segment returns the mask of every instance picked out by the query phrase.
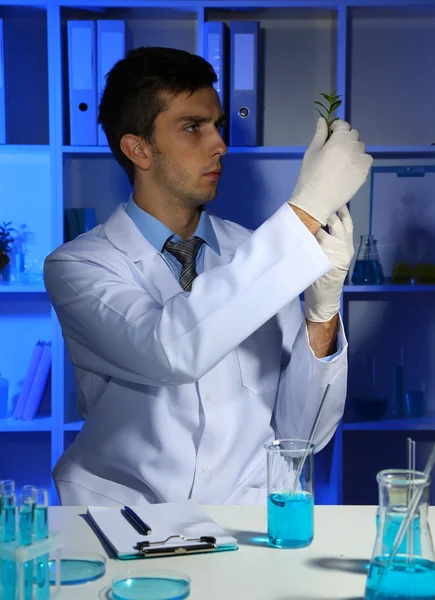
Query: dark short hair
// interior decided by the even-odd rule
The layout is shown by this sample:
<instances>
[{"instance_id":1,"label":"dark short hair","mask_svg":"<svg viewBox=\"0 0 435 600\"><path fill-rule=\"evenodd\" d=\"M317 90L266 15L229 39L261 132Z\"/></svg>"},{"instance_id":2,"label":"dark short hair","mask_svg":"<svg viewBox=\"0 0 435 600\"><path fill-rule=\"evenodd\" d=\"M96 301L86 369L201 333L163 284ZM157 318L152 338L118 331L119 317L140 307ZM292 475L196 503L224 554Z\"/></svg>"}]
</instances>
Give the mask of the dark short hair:
<instances>
[{"instance_id":1,"label":"dark short hair","mask_svg":"<svg viewBox=\"0 0 435 600\"><path fill-rule=\"evenodd\" d=\"M117 160L127 173L131 184L134 180L134 164L125 156L120 147L121 138L126 134L140 135L147 143L152 143L156 116L164 110L166 105L162 93L167 92L175 96L183 92L192 93L203 87L211 86L218 80L211 65L202 57L177 49L158 47L141 47L128 52L125 58L116 63L106 77L106 84L99 107L98 123L102 125L112 152Z\"/></svg>"}]
</instances>

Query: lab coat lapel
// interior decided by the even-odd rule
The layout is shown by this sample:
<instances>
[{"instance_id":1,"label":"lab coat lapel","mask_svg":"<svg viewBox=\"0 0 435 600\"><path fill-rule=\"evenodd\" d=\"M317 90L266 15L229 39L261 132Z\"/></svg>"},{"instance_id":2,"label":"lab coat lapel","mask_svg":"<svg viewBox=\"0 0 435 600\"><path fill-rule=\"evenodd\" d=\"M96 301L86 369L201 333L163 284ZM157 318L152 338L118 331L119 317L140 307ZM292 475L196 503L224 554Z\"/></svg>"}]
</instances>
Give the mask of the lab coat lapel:
<instances>
[{"instance_id":1,"label":"lab coat lapel","mask_svg":"<svg viewBox=\"0 0 435 600\"><path fill-rule=\"evenodd\" d=\"M142 235L125 211L126 204L121 204L104 225L105 234L109 241L132 260L144 275L147 288L158 301L163 304L170 298L182 290L178 281L174 276L172 270L163 257Z\"/></svg>"},{"instance_id":2,"label":"lab coat lapel","mask_svg":"<svg viewBox=\"0 0 435 600\"><path fill-rule=\"evenodd\" d=\"M164 304L173 296L180 292L182 288L173 273L169 265L163 257L142 235L125 211L126 204L121 204L104 225L104 231L109 241L132 260L145 276L147 288L160 303ZM221 221L216 222L216 217L211 218L220 248L220 256L216 253L206 244L204 259L204 271L229 263L236 249L231 247L233 240L226 232L225 223Z\"/></svg>"}]
</instances>

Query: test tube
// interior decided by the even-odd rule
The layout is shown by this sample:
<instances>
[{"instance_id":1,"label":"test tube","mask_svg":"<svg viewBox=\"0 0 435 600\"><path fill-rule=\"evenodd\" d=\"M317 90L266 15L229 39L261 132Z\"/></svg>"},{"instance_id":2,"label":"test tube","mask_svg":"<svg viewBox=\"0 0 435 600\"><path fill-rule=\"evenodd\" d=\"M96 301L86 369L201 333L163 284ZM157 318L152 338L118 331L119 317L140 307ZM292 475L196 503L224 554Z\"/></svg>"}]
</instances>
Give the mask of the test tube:
<instances>
[{"instance_id":1,"label":"test tube","mask_svg":"<svg viewBox=\"0 0 435 600\"><path fill-rule=\"evenodd\" d=\"M12 480L3 480L3 500L4 520L3 541L8 542L15 541L16 498L15 491L15 482Z\"/></svg>"},{"instance_id":2,"label":"test tube","mask_svg":"<svg viewBox=\"0 0 435 600\"><path fill-rule=\"evenodd\" d=\"M29 501L29 499L28 490L26 493L22 493L19 498L19 545L28 546L32 544L33 536L33 518L34 504L31 496ZM24 600L32 600L33 570L33 559L24 563L24 580L21 584L24 588Z\"/></svg>"},{"instance_id":3,"label":"test tube","mask_svg":"<svg viewBox=\"0 0 435 600\"><path fill-rule=\"evenodd\" d=\"M22 489L22 497L24 502L27 502L31 510L32 524L32 535L35 531L35 514L36 494L37 490L35 486L31 485L25 485Z\"/></svg>"},{"instance_id":4,"label":"test tube","mask_svg":"<svg viewBox=\"0 0 435 600\"><path fill-rule=\"evenodd\" d=\"M11 542L15 541L16 516L16 508L15 485L14 480L5 480L3 483L3 500L4 522L2 541L7 542ZM14 561L4 560L2 564L2 574L3 592L5 598L15 598L16 588L16 565Z\"/></svg>"},{"instance_id":5,"label":"test tube","mask_svg":"<svg viewBox=\"0 0 435 600\"><path fill-rule=\"evenodd\" d=\"M48 492L44 489L36 489L35 521L35 540L41 540L45 539L49 536L48 521ZM45 554L36 558L36 600L48 600L50 595L49 560L49 555Z\"/></svg>"},{"instance_id":6,"label":"test tube","mask_svg":"<svg viewBox=\"0 0 435 600\"><path fill-rule=\"evenodd\" d=\"M3 539L4 515L3 506L4 485L4 482L0 479L0 541L4 540Z\"/></svg>"}]
</instances>

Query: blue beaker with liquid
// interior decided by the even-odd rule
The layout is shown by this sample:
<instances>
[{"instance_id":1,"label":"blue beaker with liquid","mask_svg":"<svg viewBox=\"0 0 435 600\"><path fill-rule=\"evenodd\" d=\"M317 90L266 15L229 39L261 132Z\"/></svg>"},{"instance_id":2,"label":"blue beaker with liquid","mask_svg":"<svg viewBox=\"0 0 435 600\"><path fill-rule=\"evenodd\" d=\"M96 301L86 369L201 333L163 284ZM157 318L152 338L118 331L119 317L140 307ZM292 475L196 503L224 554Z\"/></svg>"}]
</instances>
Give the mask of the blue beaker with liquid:
<instances>
[{"instance_id":1,"label":"blue beaker with liquid","mask_svg":"<svg viewBox=\"0 0 435 600\"><path fill-rule=\"evenodd\" d=\"M419 471L405 470L386 470L377 474L379 489L379 508L377 518L377 534L366 583L365 600L429 600L435 598L435 557L432 538L428 521L429 493L430 477ZM416 492L421 493L414 516L394 558L390 557L397 534Z\"/></svg>"},{"instance_id":2,"label":"blue beaker with liquid","mask_svg":"<svg viewBox=\"0 0 435 600\"><path fill-rule=\"evenodd\" d=\"M268 536L270 545L277 548L302 548L311 544L314 536L314 516L313 461L314 445L305 440L289 439L277 440L265 446L267 453L267 467L268 495L267 502Z\"/></svg>"},{"instance_id":3,"label":"blue beaker with liquid","mask_svg":"<svg viewBox=\"0 0 435 600\"><path fill-rule=\"evenodd\" d=\"M381 263L379 258L376 241L372 235L363 235L360 239L360 243L358 252L351 279L353 285L374 285L383 284L385 281Z\"/></svg>"}]
</instances>

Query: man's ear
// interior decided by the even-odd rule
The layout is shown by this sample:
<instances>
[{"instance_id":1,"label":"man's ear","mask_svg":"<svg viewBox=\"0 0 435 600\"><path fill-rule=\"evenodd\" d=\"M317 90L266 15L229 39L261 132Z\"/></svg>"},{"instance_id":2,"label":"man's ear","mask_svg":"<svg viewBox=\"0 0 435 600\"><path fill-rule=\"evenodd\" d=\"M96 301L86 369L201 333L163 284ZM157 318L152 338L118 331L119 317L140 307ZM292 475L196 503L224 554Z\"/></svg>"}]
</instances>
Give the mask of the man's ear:
<instances>
[{"instance_id":1,"label":"man's ear","mask_svg":"<svg viewBox=\"0 0 435 600\"><path fill-rule=\"evenodd\" d=\"M121 138L120 147L123 153L140 169L145 171L149 169L151 165L149 145L140 137L132 134L126 134Z\"/></svg>"}]
</instances>

